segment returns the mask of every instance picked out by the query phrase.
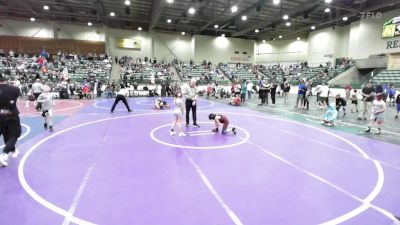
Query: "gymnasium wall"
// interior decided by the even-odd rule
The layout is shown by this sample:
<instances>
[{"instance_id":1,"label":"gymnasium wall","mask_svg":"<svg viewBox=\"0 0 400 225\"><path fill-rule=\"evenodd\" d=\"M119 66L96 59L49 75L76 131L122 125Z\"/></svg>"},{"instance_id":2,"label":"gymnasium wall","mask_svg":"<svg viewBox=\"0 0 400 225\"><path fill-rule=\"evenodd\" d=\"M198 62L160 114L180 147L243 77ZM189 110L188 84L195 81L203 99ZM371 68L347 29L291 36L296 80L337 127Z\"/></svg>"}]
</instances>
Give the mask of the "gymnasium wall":
<instances>
[{"instance_id":1,"label":"gymnasium wall","mask_svg":"<svg viewBox=\"0 0 400 225\"><path fill-rule=\"evenodd\" d=\"M391 40L399 40L400 42L400 37L385 39L381 39L382 29L382 25L389 20L397 16L400 16L400 10L395 10L382 14L381 19L374 18L364 19L360 21L355 22L350 25L349 50L349 57L356 59L362 59L367 58L372 55L400 52L400 48L387 48L387 42Z\"/></svg>"},{"instance_id":2,"label":"gymnasium wall","mask_svg":"<svg viewBox=\"0 0 400 225\"><path fill-rule=\"evenodd\" d=\"M105 33L103 27L94 27L84 26L65 24L55 23L50 21L46 22L38 21L35 22L14 20L8 20L0 19L0 35L17 36L31 37L44 38L51 38L70 39L90 41L105 41Z\"/></svg>"},{"instance_id":3,"label":"gymnasium wall","mask_svg":"<svg viewBox=\"0 0 400 225\"><path fill-rule=\"evenodd\" d=\"M274 41L269 41L265 43L258 43L256 47L255 54L255 60L257 64L268 64L278 62L282 64L288 63L290 64L295 63L302 62L307 60L308 49L307 47L308 45L306 41L302 40L299 41L295 40L276 40Z\"/></svg>"},{"instance_id":4,"label":"gymnasium wall","mask_svg":"<svg viewBox=\"0 0 400 225\"><path fill-rule=\"evenodd\" d=\"M214 64L219 62L228 63L254 63L255 41L235 38L219 37L204 36L200 35L194 35L195 46L194 59L197 62L201 62L205 60L213 62Z\"/></svg>"}]
</instances>

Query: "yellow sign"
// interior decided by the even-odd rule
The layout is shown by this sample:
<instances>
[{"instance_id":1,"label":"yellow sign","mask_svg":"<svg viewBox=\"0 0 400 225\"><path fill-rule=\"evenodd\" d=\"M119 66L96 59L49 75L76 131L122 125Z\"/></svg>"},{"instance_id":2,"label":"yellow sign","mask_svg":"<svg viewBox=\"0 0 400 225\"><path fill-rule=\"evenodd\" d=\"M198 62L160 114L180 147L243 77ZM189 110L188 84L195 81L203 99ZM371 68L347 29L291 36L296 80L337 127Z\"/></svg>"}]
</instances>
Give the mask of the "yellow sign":
<instances>
[{"instance_id":1,"label":"yellow sign","mask_svg":"<svg viewBox=\"0 0 400 225\"><path fill-rule=\"evenodd\" d=\"M130 49L141 50L141 40L137 39L127 39L119 38L115 41L118 43L116 43L118 48L123 48Z\"/></svg>"}]
</instances>

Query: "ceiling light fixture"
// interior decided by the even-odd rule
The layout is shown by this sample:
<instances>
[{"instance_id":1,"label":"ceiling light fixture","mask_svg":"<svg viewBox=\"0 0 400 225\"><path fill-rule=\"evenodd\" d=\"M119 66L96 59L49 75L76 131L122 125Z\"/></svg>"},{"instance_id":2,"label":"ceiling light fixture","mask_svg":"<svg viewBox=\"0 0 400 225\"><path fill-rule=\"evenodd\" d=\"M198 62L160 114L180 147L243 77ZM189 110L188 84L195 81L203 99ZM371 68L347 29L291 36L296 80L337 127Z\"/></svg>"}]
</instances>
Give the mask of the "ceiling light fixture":
<instances>
[{"instance_id":1,"label":"ceiling light fixture","mask_svg":"<svg viewBox=\"0 0 400 225\"><path fill-rule=\"evenodd\" d=\"M255 33L259 33L259 29L257 29L256 28Z\"/></svg>"},{"instance_id":2,"label":"ceiling light fixture","mask_svg":"<svg viewBox=\"0 0 400 225\"><path fill-rule=\"evenodd\" d=\"M138 30L141 31L142 31L142 27L138 27Z\"/></svg>"},{"instance_id":3,"label":"ceiling light fixture","mask_svg":"<svg viewBox=\"0 0 400 225\"><path fill-rule=\"evenodd\" d=\"M291 26L291 24L292 23L288 22L287 21L286 26Z\"/></svg>"},{"instance_id":4,"label":"ceiling light fixture","mask_svg":"<svg viewBox=\"0 0 400 225\"><path fill-rule=\"evenodd\" d=\"M297 40L300 41L302 39L299 37L297 37Z\"/></svg>"},{"instance_id":5,"label":"ceiling light fixture","mask_svg":"<svg viewBox=\"0 0 400 225\"><path fill-rule=\"evenodd\" d=\"M35 18L31 17L33 18L30 18L30 21L35 22Z\"/></svg>"},{"instance_id":6,"label":"ceiling light fixture","mask_svg":"<svg viewBox=\"0 0 400 225\"><path fill-rule=\"evenodd\" d=\"M115 16L115 13L114 12L110 12L110 16L113 17Z\"/></svg>"},{"instance_id":7,"label":"ceiling light fixture","mask_svg":"<svg viewBox=\"0 0 400 225\"><path fill-rule=\"evenodd\" d=\"M317 28L315 26L311 26L311 30L315 30Z\"/></svg>"},{"instance_id":8,"label":"ceiling light fixture","mask_svg":"<svg viewBox=\"0 0 400 225\"><path fill-rule=\"evenodd\" d=\"M244 15L241 17L242 21L246 21L247 20L247 16L245 15Z\"/></svg>"},{"instance_id":9,"label":"ceiling light fixture","mask_svg":"<svg viewBox=\"0 0 400 225\"><path fill-rule=\"evenodd\" d=\"M280 0L273 0L273 4L276 5L280 4Z\"/></svg>"},{"instance_id":10,"label":"ceiling light fixture","mask_svg":"<svg viewBox=\"0 0 400 225\"><path fill-rule=\"evenodd\" d=\"M238 7L235 5L231 7L231 12L234 13L238 11Z\"/></svg>"},{"instance_id":11,"label":"ceiling light fixture","mask_svg":"<svg viewBox=\"0 0 400 225\"><path fill-rule=\"evenodd\" d=\"M289 16L288 15L284 15L283 18L284 20L288 20L289 18Z\"/></svg>"},{"instance_id":12,"label":"ceiling light fixture","mask_svg":"<svg viewBox=\"0 0 400 225\"><path fill-rule=\"evenodd\" d=\"M92 26L93 25L92 22L88 22L88 24L87 22L88 26Z\"/></svg>"},{"instance_id":13,"label":"ceiling light fixture","mask_svg":"<svg viewBox=\"0 0 400 225\"><path fill-rule=\"evenodd\" d=\"M323 11L327 13L331 12L330 8L327 8Z\"/></svg>"},{"instance_id":14,"label":"ceiling light fixture","mask_svg":"<svg viewBox=\"0 0 400 225\"><path fill-rule=\"evenodd\" d=\"M128 6L131 4L130 0L125 0L125 5Z\"/></svg>"},{"instance_id":15,"label":"ceiling light fixture","mask_svg":"<svg viewBox=\"0 0 400 225\"><path fill-rule=\"evenodd\" d=\"M284 37L281 35L279 35L279 39L282 39Z\"/></svg>"},{"instance_id":16,"label":"ceiling light fixture","mask_svg":"<svg viewBox=\"0 0 400 225\"><path fill-rule=\"evenodd\" d=\"M325 0L325 3L331 3L333 1L331 0Z\"/></svg>"},{"instance_id":17,"label":"ceiling light fixture","mask_svg":"<svg viewBox=\"0 0 400 225\"><path fill-rule=\"evenodd\" d=\"M189 8L188 12L191 14L193 14L197 11L192 7L190 8Z\"/></svg>"},{"instance_id":18,"label":"ceiling light fixture","mask_svg":"<svg viewBox=\"0 0 400 225\"><path fill-rule=\"evenodd\" d=\"M347 21L348 19L348 17L343 17L343 21Z\"/></svg>"},{"instance_id":19,"label":"ceiling light fixture","mask_svg":"<svg viewBox=\"0 0 400 225\"><path fill-rule=\"evenodd\" d=\"M167 19L167 23L171 23L173 21L171 19Z\"/></svg>"},{"instance_id":20,"label":"ceiling light fixture","mask_svg":"<svg viewBox=\"0 0 400 225\"><path fill-rule=\"evenodd\" d=\"M174 2L174 0L167 0L167 3L171 3L170 4Z\"/></svg>"},{"instance_id":21,"label":"ceiling light fixture","mask_svg":"<svg viewBox=\"0 0 400 225\"><path fill-rule=\"evenodd\" d=\"M180 33L184 36L186 33L184 32Z\"/></svg>"},{"instance_id":22,"label":"ceiling light fixture","mask_svg":"<svg viewBox=\"0 0 400 225\"><path fill-rule=\"evenodd\" d=\"M49 6L48 5L44 5L43 8L45 10L49 10Z\"/></svg>"},{"instance_id":23,"label":"ceiling light fixture","mask_svg":"<svg viewBox=\"0 0 400 225\"><path fill-rule=\"evenodd\" d=\"M217 29L219 28L219 25L215 24L217 25L214 25L214 28Z\"/></svg>"},{"instance_id":24,"label":"ceiling light fixture","mask_svg":"<svg viewBox=\"0 0 400 225\"><path fill-rule=\"evenodd\" d=\"M223 37L227 36L225 34L221 34L222 38Z\"/></svg>"},{"instance_id":25,"label":"ceiling light fixture","mask_svg":"<svg viewBox=\"0 0 400 225\"><path fill-rule=\"evenodd\" d=\"M266 40L262 40L263 43L266 43Z\"/></svg>"}]
</instances>

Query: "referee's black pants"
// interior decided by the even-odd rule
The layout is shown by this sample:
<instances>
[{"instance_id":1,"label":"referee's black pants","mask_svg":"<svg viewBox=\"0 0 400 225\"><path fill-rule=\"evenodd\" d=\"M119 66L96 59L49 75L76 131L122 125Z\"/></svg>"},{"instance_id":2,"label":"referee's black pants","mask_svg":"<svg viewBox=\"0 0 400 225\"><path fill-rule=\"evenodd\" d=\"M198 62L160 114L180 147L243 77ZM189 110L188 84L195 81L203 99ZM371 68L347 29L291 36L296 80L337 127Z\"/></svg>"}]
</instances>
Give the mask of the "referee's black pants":
<instances>
[{"instance_id":1,"label":"referee's black pants","mask_svg":"<svg viewBox=\"0 0 400 225\"><path fill-rule=\"evenodd\" d=\"M125 105L128 111L132 111L131 110L125 97L126 96L121 95L117 95L113 105L111 109L111 113L112 112L116 109L115 108L119 101L123 101L123 102Z\"/></svg>"},{"instance_id":2,"label":"referee's black pants","mask_svg":"<svg viewBox=\"0 0 400 225\"><path fill-rule=\"evenodd\" d=\"M21 134L21 129L20 120L18 116L14 116L12 117L8 117L4 118L0 117L0 135L3 135L3 139L5 144L5 146L3 150L3 153L7 154L15 151L15 146L17 141Z\"/></svg>"},{"instance_id":3,"label":"referee's black pants","mask_svg":"<svg viewBox=\"0 0 400 225\"><path fill-rule=\"evenodd\" d=\"M195 106L193 106L193 100L189 99L186 99L185 103L186 109L186 125L190 124L189 123L189 114L191 109L192 109L192 113L193 123L194 125L197 124L197 114L196 110L197 106L197 101Z\"/></svg>"}]
</instances>

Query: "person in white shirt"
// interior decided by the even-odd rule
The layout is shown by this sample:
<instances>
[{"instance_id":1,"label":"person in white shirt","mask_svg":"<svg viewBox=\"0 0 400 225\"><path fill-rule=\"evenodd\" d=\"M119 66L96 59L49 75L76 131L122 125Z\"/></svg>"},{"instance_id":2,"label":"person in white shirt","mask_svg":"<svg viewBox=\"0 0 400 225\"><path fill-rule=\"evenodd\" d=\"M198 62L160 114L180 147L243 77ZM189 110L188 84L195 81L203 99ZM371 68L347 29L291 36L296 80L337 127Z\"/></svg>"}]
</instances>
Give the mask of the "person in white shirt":
<instances>
[{"instance_id":1,"label":"person in white shirt","mask_svg":"<svg viewBox=\"0 0 400 225\"><path fill-rule=\"evenodd\" d=\"M254 85L250 80L247 84L247 89L249 102L251 102L251 95L253 92L253 87Z\"/></svg>"},{"instance_id":2,"label":"person in white shirt","mask_svg":"<svg viewBox=\"0 0 400 225\"><path fill-rule=\"evenodd\" d=\"M128 111L128 112L132 112L126 99L126 97L129 97L129 90L122 85L121 84L121 89L117 92L116 97L116 98L113 105L111 109L111 113L113 113L115 109L115 108L119 101L123 101Z\"/></svg>"},{"instance_id":3,"label":"person in white shirt","mask_svg":"<svg viewBox=\"0 0 400 225\"><path fill-rule=\"evenodd\" d=\"M199 128L201 127L197 124L197 98L197 89L196 82L197 82L195 78L192 78L189 85L184 85L182 93L186 100L185 100L186 120L186 127L190 126L189 125L189 118L190 110L192 110L193 126Z\"/></svg>"},{"instance_id":4,"label":"person in white shirt","mask_svg":"<svg viewBox=\"0 0 400 225\"><path fill-rule=\"evenodd\" d=\"M387 110L386 104L383 99L383 93L380 93L375 96L376 98L377 99L373 100L372 107L372 111L369 122L368 127L365 131L367 133L369 133L371 131L371 127L376 123L378 128L378 131L374 134L381 134L381 127L383 126L385 118L385 114L386 108Z\"/></svg>"},{"instance_id":5,"label":"person in white shirt","mask_svg":"<svg viewBox=\"0 0 400 225\"><path fill-rule=\"evenodd\" d=\"M49 128L50 131L53 131L53 112L54 100L54 96L51 92L50 94L50 87L46 85L46 86L43 87L44 92L43 93L39 95L38 100L37 98L38 103L41 103L42 117L44 117L45 121L44 122L44 127L45 129Z\"/></svg>"},{"instance_id":6,"label":"person in white shirt","mask_svg":"<svg viewBox=\"0 0 400 225\"><path fill-rule=\"evenodd\" d=\"M321 104L320 108L324 108L324 109L328 106L329 102L328 97L329 99L329 95L331 95L330 89L328 85L326 84L323 85L317 88L317 92L319 93L319 99L321 103Z\"/></svg>"}]
</instances>

